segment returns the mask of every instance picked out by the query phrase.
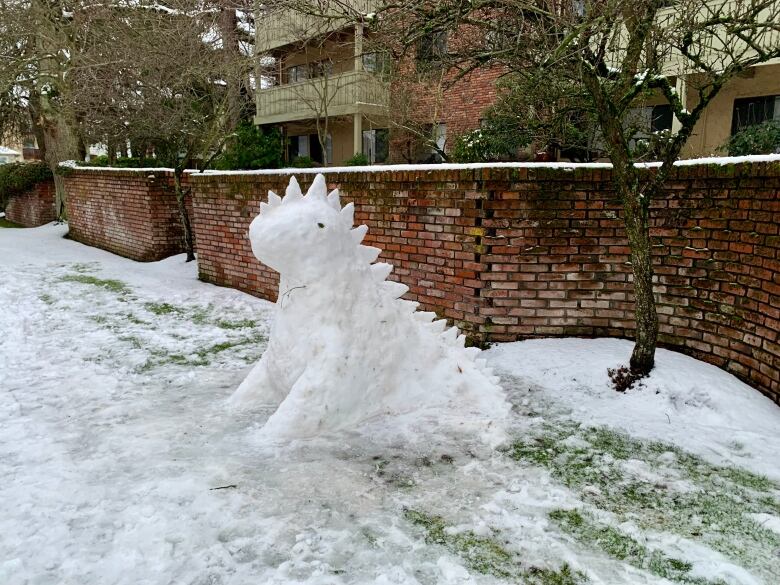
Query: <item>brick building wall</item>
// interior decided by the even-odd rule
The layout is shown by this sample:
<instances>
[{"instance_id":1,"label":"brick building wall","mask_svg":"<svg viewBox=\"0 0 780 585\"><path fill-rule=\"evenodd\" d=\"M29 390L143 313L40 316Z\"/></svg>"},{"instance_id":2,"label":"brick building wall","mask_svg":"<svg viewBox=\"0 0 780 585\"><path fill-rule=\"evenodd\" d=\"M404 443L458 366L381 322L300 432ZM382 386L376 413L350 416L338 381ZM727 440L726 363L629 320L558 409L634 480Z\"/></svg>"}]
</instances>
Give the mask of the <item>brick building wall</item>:
<instances>
[{"instance_id":1,"label":"brick building wall","mask_svg":"<svg viewBox=\"0 0 780 585\"><path fill-rule=\"evenodd\" d=\"M69 170L65 178L67 198L66 203L70 237L82 243L104 249L125 257L140 261L155 261L184 251L182 227L173 185L173 172L165 170L111 170L96 168L79 168Z\"/></svg>"},{"instance_id":2,"label":"brick building wall","mask_svg":"<svg viewBox=\"0 0 780 585\"><path fill-rule=\"evenodd\" d=\"M5 209L6 217L9 221L25 227L37 227L56 220L55 197L54 182L50 180L38 183L30 191L11 197Z\"/></svg>"},{"instance_id":3,"label":"brick building wall","mask_svg":"<svg viewBox=\"0 0 780 585\"><path fill-rule=\"evenodd\" d=\"M529 165L491 168L333 173L327 176L330 185L342 188L343 200L356 202L356 222L370 226L366 241L383 249L382 259L397 266L392 276L411 287L407 297L457 323L467 332L488 342L552 336L591 336L632 337L634 328L629 251L622 224L620 205L613 190L609 168L583 166L567 170ZM665 197L653 203L652 213L654 254L661 342L726 369L780 401L780 162L676 167ZM198 241L200 275L203 280L233 287L273 300L276 296L277 276L254 259L245 234L269 188L281 193L290 176L281 174L193 175L195 233ZM300 170L301 183L306 186L313 176Z\"/></svg>"},{"instance_id":4,"label":"brick building wall","mask_svg":"<svg viewBox=\"0 0 780 585\"><path fill-rule=\"evenodd\" d=\"M496 83L506 70L498 67L476 69L455 82L455 72L433 72L427 75L414 72L414 63L404 63L407 73L394 80L391 89L391 111L405 112L415 124L446 124L445 152L450 152L458 136L480 127L485 110L496 101L498 91ZM420 150L420 138L391 125L391 140L390 157L392 162L414 162L425 158L427 149Z\"/></svg>"}]
</instances>

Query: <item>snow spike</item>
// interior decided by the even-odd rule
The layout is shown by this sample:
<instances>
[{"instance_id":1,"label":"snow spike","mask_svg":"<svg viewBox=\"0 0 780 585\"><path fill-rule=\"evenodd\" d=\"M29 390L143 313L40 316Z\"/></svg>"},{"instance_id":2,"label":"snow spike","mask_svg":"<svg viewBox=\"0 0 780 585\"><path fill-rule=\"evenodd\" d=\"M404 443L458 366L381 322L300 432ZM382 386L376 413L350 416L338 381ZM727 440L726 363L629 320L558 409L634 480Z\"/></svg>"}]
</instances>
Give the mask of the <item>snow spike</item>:
<instances>
[{"instance_id":1,"label":"snow spike","mask_svg":"<svg viewBox=\"0 0 780 585\"><path fill-rule=\"evenodd\" d=\"M418 314L416 312L419 306L419 302L400 299L399 302L402 306L404 308L414 315Z\"/></svg>"},{"instance_id":2,"label":"snow spike","mask_svg":"<svg viewBox=\"0 0 780 585\"><path fill-rule=\"evenodd\" d=\"M445 342L449 344L455 344L458 334L459 333L457 327L453 326L445 331L442 335Z\"/></svg>"},{"instance_id":3,"label":"snow spike","mask_svg":"<svg viewBox=\"0 0 780 585\"><path fill-rule=\"evenodd\" d=\"M384 281L381 285L383 289L387 291L393 298L399 298L409 291L409 287L401 283L393 281Z\"/></svg>"},{"instance_id":4,"label":"snow spike","mask_svg":"<svg viewBox=\"0 0 780 585\"><path fill-rule=\"evenodd\" d=\"M341 209L340 215L345 224L349 227L352 227L354 224L354 203L350 202Z\"/></svg>"},{"instance_id":5,"label":"snow spike","mask_svg":"<svg viewBox=\"0 0 780 585\"><path fill-rule=\"evenodd\" d=\"M264 214L268 212L272 207L272 205L268 203L262 202L260 202L260 214Z\"/></svg>"},{"instance_id":6,"label":"snow spike","mask_svg":"<svg viewBox=\"0 0 780 585\"><path fill-rule=\"evenodd\" d=\"M339 189L333 189L328 195L328 203L331 207L337 211L341 211L341 201L339 198Z\"/></svg>"},{"instance_id":7,"label":"snow spike","mask_svg":"<svg viewBox=\"0 0 780 585\"><path fill-rule=\"evenodd\" d=\"M274 192L273 191L269 191L268 198L268 205L271 207L275 207L281 204L282 202L282 198Z\"/></svg>"},{"instance_id":8,"label":"snow spike","mask_svg":"<svg viewBox=\"0 0 780 585\"><path fill-rule=\"evenodd\" d=\"M456 339L456 344L457 346L465 348L466 339L467 339L465 335L461 334Z\"/></svg>"},{"instance_id":9,"label":"snow spike","mask_svg":"<svg viewBox=\"0 0 780 585\"><path fill-rule=\"evenodd\" d=\"M442 333L446 327L447 323L445 319L439 319L429 324L429 328L430 327L434 333Z\"/></svg>"},{"instance_id":10,"label":"snow spike","mask_svg":"<svg viewBox=\"0 0 780 585\"><path fill-rule=\"evenodd\" d=\"M378 248L370 246L364 246L360 245L358 249L360 255L363 261L367 264L373 264L376 260L381 252L382 251Z\"/></svg>"},{"instance_id":11,"label":"snow spike","mask_svg":"<svg viewBox=\"0 0 780 585\"><path fill-rule=\"evenodd\" d=\"M377 263L370 266L371 271L373 279L377 282L383 282L389 275L393 269L393 265L386 263Z\"/></svg>"},{"instance_id":12,"label":"snow spike","mask_svg":"<svg viewBox=\"0 0 780 585\"><path fill-rule=\"evenodd\" d=\"M313 199L320 199L327 202L327 186L324 175L318 173L315 177L313 182L306 195L306 197L309 197Z\"/></svg>"},{"instance_id":13,"label":"snow spike","mask_svg":"<svg viewBox=\"0 0 780 585\"><path fill-rule=\"evenodd\" d=\"M471 359L475 359L478 354L482 353L480 349L476 347L466 347L465 350L467 354Z\"/></svg>"},{"instance_id":14,"label":"snow spike","mask_svg":"<svg viewBox=\"0 0 780 585\"><path fill-rule=\"evenodd\" d=\"M432 322L436 317L436 313L432 312L419 311L414 314L414 317L418 320L424 322Z\"/></svg>"},{"instance_id":15,"label":"snow spike","mask_svg":"<svg viewBox=\"0 0 780 585\"><path fill-rule=\"evenodd\" d=\"M500 382L500 377L496 376L491 376L488 378L490 382L496 385L498 385Z\"/></svg>"},{"instance_id":16,"label":"snow spike","mask_svg":"<svg viewBox=\"0 0 780 585\"><path fill-rule=\"evenodd\" d=\"M484 359L475 359L475 364L480 370L484 370L488 362Z\"/></svg>"},{"instance_id":17,"label":"snow spike","mask_svg":"<svg viewBox=\"0 0 780 585\"><path fill-rule=\"evenodd\" d=\"M303 197L299 184L294 176L290 180L284 197L282 200L282 204L288 204L302 199Z\"/></svg>"},{"instance_id":18,"label":"snow spike","mask_svg":"<svg viewBox=\"0 0 780 585\"><path fill-rule=\"evenodd\" d=\"M356 227L349 232L355 244L360 244L363 240L368 230L368 226L364 224Z\"/></svg>"}]
</instances>

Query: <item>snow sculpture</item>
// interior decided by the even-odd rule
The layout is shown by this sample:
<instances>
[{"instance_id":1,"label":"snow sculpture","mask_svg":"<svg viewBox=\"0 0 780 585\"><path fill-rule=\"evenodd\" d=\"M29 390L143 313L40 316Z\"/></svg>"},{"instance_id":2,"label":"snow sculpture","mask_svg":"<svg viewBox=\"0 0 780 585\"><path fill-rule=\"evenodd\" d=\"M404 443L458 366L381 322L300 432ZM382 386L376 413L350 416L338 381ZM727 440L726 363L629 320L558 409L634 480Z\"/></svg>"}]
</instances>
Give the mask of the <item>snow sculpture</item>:
<instances>
[{"instance_id":1,"label":"snow sculpture","mask_svg":"<svg viewBox=\"0 0 780 585\"><path fill-rule=\"evenodd\" d=\"M259 260L280 273L280 286L275 318L266 352L231 398L232 406L279 406L264 426L264 432L280 437L308 437L322 432L354 427L377 416L426 411L442 421L453 411L472 422L480 420L484 429L496 429L509 410L497 378L479 357L480 349L464 347L465 337L454 327L445 330L445 320L434 320L436 314L416 311L418 303L399 299L409 289L403 284L386 280L393 267L386 263L374 263L381 250L360 244L368 230L364 224L353 229L354 204L340 205L338 190L328 194L324 177L319 173L305 197L295 178L291 178L283 199L272 191L248 230L253 252Z\"/></svg>"}]
</instances>

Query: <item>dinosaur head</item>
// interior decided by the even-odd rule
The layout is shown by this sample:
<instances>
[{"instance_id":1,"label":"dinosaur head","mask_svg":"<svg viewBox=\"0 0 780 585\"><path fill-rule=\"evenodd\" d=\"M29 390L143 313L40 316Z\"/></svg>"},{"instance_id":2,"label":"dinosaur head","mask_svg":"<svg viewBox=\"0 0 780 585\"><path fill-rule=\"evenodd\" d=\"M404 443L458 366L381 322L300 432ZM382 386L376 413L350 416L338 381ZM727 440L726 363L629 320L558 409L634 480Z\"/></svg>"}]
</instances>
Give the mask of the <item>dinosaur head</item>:
<instances>
[{"instance_id":1,"label":"dinosaur head","mask_svg":"<svg viewBox=\"0 0 780 585\"><path fill-rule=\"evenodd\" d=\"M350 249L356 247L350 233L352 226L352 204L341 209L338 190L328 193L324 175L318 174L307 194L303 195L296 179L292 176L283 199L271 191L267 203L261 203L261 212L251 223L249 233L253 253L261 262L284 275L305 282L333 273L338 268L333 262L343 262L343 258L350 255Z\"/></svg>"}]
</instances>

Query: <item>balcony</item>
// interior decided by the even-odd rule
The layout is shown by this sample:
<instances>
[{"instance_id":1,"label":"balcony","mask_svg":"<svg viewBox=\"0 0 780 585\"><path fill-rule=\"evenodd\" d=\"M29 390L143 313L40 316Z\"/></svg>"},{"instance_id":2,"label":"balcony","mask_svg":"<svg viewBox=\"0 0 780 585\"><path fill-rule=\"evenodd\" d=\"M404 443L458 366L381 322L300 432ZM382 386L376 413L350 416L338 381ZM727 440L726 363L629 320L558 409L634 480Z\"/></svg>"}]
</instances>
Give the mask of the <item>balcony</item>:
<instances>
[{"instance_id":1,"label":"balcony","mask_svg":"<svg viewBox=\"0 0 780 585\"><path fill-rule=\"evenodd\" d=\"M267 13L261 13L257 15L256 50L257 54L263 54L283 46L296 43L345 28L355 23L357 14L368 14L374 12L381 3L377 0L351 0L337 5L342 6L350 5L349 9L336 9L330 13L326 13L322 15L312 15L290 10L273 10ZM354 10L354 16L349 14L349 10Z\"/></svg>"},{"instance_id":2,"label":"balcony","mask_svg":"<svg viewBox=\"0 0 780 585\"><path fill-rule=\"evenodd\" d=\"M387 83L371 73L363 71L351 71L346 73L269 88L257 92L257 115L255 120L258 125L280 123L307 119L358 114L373 115L386 115L389 101L389 92Z\"/></svg>"}]
</instances>

